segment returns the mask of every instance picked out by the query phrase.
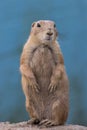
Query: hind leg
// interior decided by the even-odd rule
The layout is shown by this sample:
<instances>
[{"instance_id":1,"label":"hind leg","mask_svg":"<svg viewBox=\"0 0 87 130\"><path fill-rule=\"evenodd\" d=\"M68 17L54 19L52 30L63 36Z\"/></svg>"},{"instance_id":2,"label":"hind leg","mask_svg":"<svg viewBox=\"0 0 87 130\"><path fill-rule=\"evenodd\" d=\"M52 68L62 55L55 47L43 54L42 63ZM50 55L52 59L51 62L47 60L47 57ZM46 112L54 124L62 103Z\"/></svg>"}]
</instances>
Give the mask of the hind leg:
<instances>
[{"instance_id":1,"label":"hind leg","mask_svg":"<svg viewBox=\"0 0 87 130\"><path fill-rule=\"evenodd\" d=\"M29 88L28 79L27 81L26 77L22 76L22 87L25 95L26 101L26 109L28 113L31 118L32 119L28 121L28 124L38 124L39 122L38 115L37 115L32 103L30 97L29 92Z\"/></svg>"},{"instance_id":2,"label":"hind leg","mask_svg":"<svg viewBox=\"0 0 87 130\"><path fill-rule=\"evenodd\" d=\"M29 99L28 102L26 99L26 108L31 118L27 123L33 125L34 124L38 124L40 121L38 116L34 108L30 102L29 103Z\"/></svg>"},{"instance_id":3,"label":"hind leg","mask_svg":"<svg viewBox=\"0 0 87 130\"><path fill-rule=\"evenodd\" d=\"M59 123L59 119L58 108L59 102L57 102L55 101L52 106L49 106L48 110L49 108L49 114L47 113L48 116L44 119L43 118L39 124L40 127L45 127L43 126L48 127L59 125L61 125Z\"/></svg>"},{"instance_id":4,"label":"hind leg","mask_svg":"<svg viewBox=\"0 0 87 130\"><path fill-rule=\"evenodd\" d=\"M27 123L33 125L34 124L38 124L40 122L37 114L36 114L35 110L32 105L29 101L29 99L27 100L26 98L26 109L28 113L31 118Z\"/></svg>"},{"instance_id":5,"label":"hind leg","mask_svg":"<svg viewBox=\"0 0 87 130\"><path fill-rule=\"evenodd\" d=\"M52 107L51 111L52 110L51 114L51 118L49 118L42 120L39 124L39 126L42 126L40 127L44 126L49 127L53 126L62 125L64 124L67 118L68 114L68 108L65 104L65 101L63 104L63 100L61 97L61 103L60 100L55 101L52 106Z\"/></svg>"},{"instance_id":6,"label":"hind leg","mask_svg":"<svg viewBox=\"0 0 87 130\"><path fill-rule=\"evenodd\" d=\"M56 125L63 125L67 119L68 115L69 108L69 104L68 89L68 79L65 72L64 73L64 74L61 80L60 85L58 90L56 90L55 95L56 96L55 100L52 105L51 108L52 108L51 111L52 111L51 114L51 119L55 126Z\"/></svg>"},{"instance_id":7,"label":"hind leg","mask_svg":"<svg viewBox=\"0 0 87 130\"><path fill-rule=\"evenodd\" d=\"M55 101L52 107L52 119L55 123L55 125L63 125L67 119L68 113L68 107L66 101L61 98L60 100ZM66 103L66 104L65 105L65 103Z\"/></svg>"}]
</instances>

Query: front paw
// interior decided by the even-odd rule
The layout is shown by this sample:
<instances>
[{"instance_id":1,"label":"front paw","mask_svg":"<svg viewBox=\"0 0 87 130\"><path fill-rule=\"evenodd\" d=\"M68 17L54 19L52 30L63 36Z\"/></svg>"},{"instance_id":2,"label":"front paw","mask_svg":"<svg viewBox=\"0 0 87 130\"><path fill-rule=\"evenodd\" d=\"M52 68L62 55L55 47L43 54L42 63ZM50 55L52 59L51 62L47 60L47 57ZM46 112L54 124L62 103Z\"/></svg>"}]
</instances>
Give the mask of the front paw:
<instances>
[{"instance_id":1,"label":"front paw","mask_svg":"<svg viewBox=\"0 0 87 130\"><path fill-rule=\"evenodd\" d=\"M32 80L32 81L29 82L30 86L33 90L34 91L36 91L38 93L40 90L40 88L37 82Z\"/></svg>"},{"instance_id":2,"label":"front paw","mask_svg":"<svg viewBox=\"0 0 87 130\"><path fill-rule=\"evenodd\" d=\"M49 86L48 89L50 93L54 92L57 88L59 86L59 82L57 81L58 82L52 81Z\"/></svg>"}]
</instances>

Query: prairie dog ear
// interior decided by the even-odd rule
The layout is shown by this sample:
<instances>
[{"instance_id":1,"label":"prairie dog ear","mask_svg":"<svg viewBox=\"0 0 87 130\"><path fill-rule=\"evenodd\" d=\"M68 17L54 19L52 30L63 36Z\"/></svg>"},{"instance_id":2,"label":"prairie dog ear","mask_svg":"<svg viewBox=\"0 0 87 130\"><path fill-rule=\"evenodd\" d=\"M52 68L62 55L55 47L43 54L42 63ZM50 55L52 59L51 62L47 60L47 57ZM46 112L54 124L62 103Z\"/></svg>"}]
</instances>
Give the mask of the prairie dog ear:
<instances>
[{"instance_id":1,"label":"prairie dog ear","mask_svg":"<svg viewBox=\"0 0 87 130\"><path fill-rule=\"evenodd\" d=\"M32 25L33 28L36 22L33 22Z\"/></svg>"}]
</instances>

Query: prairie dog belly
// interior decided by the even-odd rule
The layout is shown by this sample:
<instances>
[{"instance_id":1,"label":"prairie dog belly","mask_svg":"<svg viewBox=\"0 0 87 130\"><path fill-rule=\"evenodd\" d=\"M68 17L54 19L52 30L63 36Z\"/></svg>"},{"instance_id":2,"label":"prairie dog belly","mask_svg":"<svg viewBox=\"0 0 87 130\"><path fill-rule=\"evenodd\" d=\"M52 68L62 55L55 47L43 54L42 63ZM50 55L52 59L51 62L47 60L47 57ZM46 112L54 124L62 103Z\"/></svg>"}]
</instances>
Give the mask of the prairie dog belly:
<instances>
[{"instance_id":1,"label":"prairie dog belly","mask_svg":"<svg viewBox=\"0 0 87 130\"><path fill-rule=\"evenodd\" d=\"M38 83L42 91L46 91L48 90L48 86L50 82L50 80L54 66L55 66L55 62L53 58L53 54L51 48L45 45L46 46L42 45L40 46L35 50L33 54L31 64L32 62L32 69L37 81L38 81Z\"/></svg>"}]
</instances>

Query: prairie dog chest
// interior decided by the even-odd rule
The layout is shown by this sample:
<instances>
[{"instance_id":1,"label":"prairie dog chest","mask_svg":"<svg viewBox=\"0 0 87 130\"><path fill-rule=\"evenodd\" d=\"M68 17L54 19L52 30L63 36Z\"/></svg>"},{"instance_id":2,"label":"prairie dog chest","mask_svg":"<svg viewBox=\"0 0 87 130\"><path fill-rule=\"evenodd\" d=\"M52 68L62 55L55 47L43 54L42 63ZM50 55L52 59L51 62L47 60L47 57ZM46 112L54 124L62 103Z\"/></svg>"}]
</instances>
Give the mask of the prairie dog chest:
<instances>
[{"instance_id":1,"label":"prairie dog chest","mask_svg":"<svg viewBox=\"0 0 87 130\"><path fill-rule=\"evenodd\" d=\"M55 67L55 62L53 54L53 52L52 48L46 45L42 45L38 47L33 51L32 58L32 60L31 61L33 70L38 73L42 75L40 76L44 75L44 71L46 75L50 74L52 72L54 65Z\"/></svg>"}]
</instances>

